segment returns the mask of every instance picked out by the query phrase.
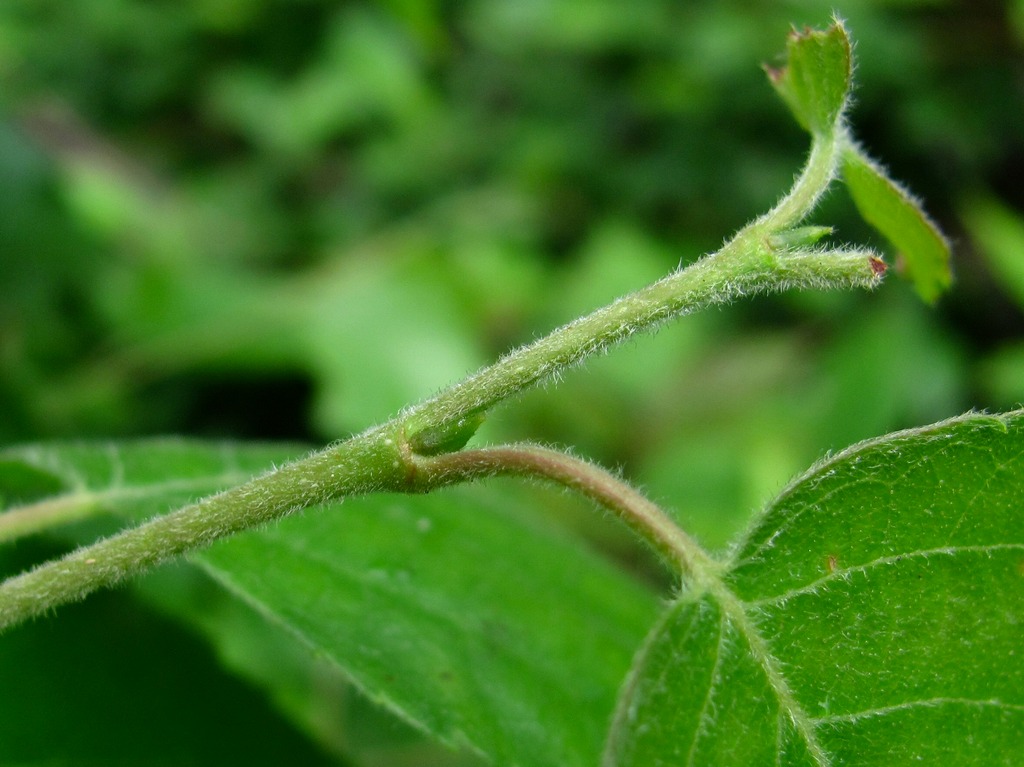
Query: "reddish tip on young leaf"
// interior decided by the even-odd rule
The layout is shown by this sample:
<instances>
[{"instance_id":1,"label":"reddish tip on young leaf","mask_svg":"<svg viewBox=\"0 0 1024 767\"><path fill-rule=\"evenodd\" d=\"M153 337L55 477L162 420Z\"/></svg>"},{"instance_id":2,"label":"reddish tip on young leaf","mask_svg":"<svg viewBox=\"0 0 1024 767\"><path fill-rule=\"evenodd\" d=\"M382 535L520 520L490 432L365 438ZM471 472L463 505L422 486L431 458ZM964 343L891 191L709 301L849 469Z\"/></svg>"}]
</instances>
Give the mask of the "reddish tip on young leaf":
<instances>
[{"instance_id":1,"label":"reddish tip on young leaf","mask_svg":"<svg viewBox=\"0 0 1024 767\"><path fill-rule=\"evenodd\" d=\"M886 263L880 258L873 256L869 257L869 263L874 274L879 277L885 274L887 267Z\"/></svg>"},{"instance_id":2,"label":"reddish tip on young leaf","mask_svg":"<svg viewBox=\"0 0 1024 767\"><path fill-rule=\"evenodd\" d=\"M775 84L780 82L785 75L785 67L779 67L764 63L762 67L774 86Z\"/></svg>"}]
</instances>

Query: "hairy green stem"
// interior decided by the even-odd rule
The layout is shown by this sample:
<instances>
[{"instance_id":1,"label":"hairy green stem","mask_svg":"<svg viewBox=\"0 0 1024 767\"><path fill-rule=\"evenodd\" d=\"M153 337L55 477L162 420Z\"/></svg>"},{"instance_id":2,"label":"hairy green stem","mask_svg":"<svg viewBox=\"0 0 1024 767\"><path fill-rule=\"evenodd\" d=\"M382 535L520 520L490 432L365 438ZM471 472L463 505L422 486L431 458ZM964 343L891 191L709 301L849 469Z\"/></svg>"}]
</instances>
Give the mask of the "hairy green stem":
<instances>
[{"instance_id":1,"label":"hairy green stem","mask_svg":"<svg viewBox=\"0 0 1024 767\"><path fill-rule=\"evenodd\" d=\"M692 583L704 583L708 574L717 571L717 563L659 507L627 483L601 467L563 452L533 444L519 444L468 450L431 457L409 456L415 467L414 486L424 490L488 477L505 476L547 479L592 500L615 514L658 553L673 570Z\"/></svg>"},{"instance_id":2,"label":"hairy green stem","mask_svg":"<svg viewBox=\"0 0 1024 767\"><path fill-rule=\"evenodd\" d=\"M413 491L424 487L416 475L423 467L410 457L446 454L463 448L487 408L639 332L655 328L668 319L751 294L795 288L874 287L885 268L869 251L822 251L799 246L800 237L777 237L799 223L807 215L834 174L837 162L835 138L817 136L807 163L792 189L772 211L751 223L717 252L556 331L377 428L178 511L82 549L0 584L0 630L149 568L176 555L208 545L213 541L282 517L298 509L354 494L375 491ZM641 508L600 485L560 473L566 464L538 462L529 471L556 479L617 510ZM644 536L682 566L680 551L696 551L661 523L649 522ZM502 457L512 462L506 472L490 466L492 473L526 473L526 458L506 453Z\"/></svg>"},{"instance_id":3,"label":"hairy green stem","mask_svg":"<svg viewBox=\"0 0 1024 767\"><path fill-rule=\"evenodd\" d=\"M752 294L796 288L862 287L877 284L878 264L868 252L845 253L795 252L773 247L770 236L793 227L808 215L835 175L839 152L835 136L815 136L807 162L791 189L772 210L744 227L720 250L652 284L559 329L531 345L519 349L494 364L414 408L408 415L407 432L416 450L428 452L474 422L475 417L501 401L640 332L653 329L667 320Z\"/></svg>"},{"instance_id":4,"label":"hairy green stem","mask_svg":"<svg viewBox=\"0 0 1024 767\"><path fill-rule=\"evenodd\" d=\"M741 237L748 229L781 231L797 225L810 213L827 190L836 175L842 147L842 139L845 129L840 125L830 134L818 134L813 137L810 153L806 164L789 192L767 213L757 219L736 236Z\"/></svg>"},{"instance_id":5,"label":"hairy green stem","mask_svg":"<svg viewBox=\"0 0 1024 767\"><path fill-rule=\"evenodd\" d=\"M284 466L248 482L78 550L0 584L0 630L114 584L132 574L140 573L181 553L205 547L216 540L281 518L295 511L339 497L378 490L400 490L407 485L408 472L396 442L378 429Z\"/></svg>"}]
</instances>

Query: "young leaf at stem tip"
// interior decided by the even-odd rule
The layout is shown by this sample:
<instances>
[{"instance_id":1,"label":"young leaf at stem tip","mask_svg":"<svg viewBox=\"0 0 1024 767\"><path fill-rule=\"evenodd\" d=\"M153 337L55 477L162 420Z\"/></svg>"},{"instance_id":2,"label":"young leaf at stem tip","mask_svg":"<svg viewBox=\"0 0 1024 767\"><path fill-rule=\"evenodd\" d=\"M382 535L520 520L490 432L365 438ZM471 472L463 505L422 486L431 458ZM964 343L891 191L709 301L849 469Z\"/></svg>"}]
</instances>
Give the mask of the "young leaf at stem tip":
<instances>
[{"instance_id":1,"label":"young leaf at stem tip","mask_svg":"<svg viewBox=\"0 0 1024 767\"><path fill-rule=\"evenodd\" d=\"M949 244L936 225L930 220L914 197L865 154L852 138L842 121L843 112L847 104L852 74L852 58L850 41L842 22L838 19L826 30L792 30L787 43L786 62L782 67L764 66L770 81L802 127L818 137L838 132L837 138L841 143L841 166L843 177L861 217L895 246L902 259L903 270L924 300L932 304L951 283L950 254Z\"/></svg>"},{"instance_id":2,"label":"young leaf at stem tip","mask_svg":"<svg viewBox=\"0 0 1024 767\"><path fill-rule=\"evenodd\" d=\"M837 20L829 28L823 31L806 28L802 31L792 30L788 38L785 65L780 67L764 66L773 86L790 108L799 123L813 134L824 135L832 132L847 103L852 75L852 61L850 40L841 21Z\"/></svg>"}]
</instances>

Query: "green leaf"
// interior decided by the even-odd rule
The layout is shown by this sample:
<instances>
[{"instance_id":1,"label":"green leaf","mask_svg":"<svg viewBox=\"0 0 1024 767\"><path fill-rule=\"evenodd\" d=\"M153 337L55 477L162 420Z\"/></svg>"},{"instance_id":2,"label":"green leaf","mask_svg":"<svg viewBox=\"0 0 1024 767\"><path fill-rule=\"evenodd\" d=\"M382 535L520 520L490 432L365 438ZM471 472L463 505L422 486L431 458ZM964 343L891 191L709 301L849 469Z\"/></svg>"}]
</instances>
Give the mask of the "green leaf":
<instances>
[{"instance_id":1,"label":"green leaf","mask_svg":"<svg viewBox=\"0 0 1024 767\"><path fill-rule=\"evenodd\" d=\"M622 697L610 737L606 763L624 767L686 764L743 765L1018 765L1024 744L1024 508L1020 503L1024 458L1024 410L997 417L974 415L860 444L817 466L787 489L756 522L719 575L710 576L705 591L685 593L668 608L647 640Z\"/></svg>"},{"instance_id":2,"label":"green leaf","mask_svg":"<svg viewBox=\"0 0 1024 767\"><path fill-rule=\"evenodd\" d=\"M166 614L187 622L189 633L200 634L216 653L226 672L246 679L317 746L352 766L421 767L426 764L447 767L481 767L481 757L468 752L455 754L427 734L403 722L370 701L352 685L341 668L331 658L313 653L281 625L271 622L245 602L215 583L202 569L187 565L162 568L133 582L133 593Z\"/></svg>"},{"instance_id":3,"label":"green leaf","mask_svg":"<svg viewBox=\"0 0 1024 767\"><path fill-rule=\"evenodd\" d=\"M0 542L43 531L68 522L111 514L134 521L141 521L186 504L201 497L244 482L274 465L300 456L304 449L294 444L203 443L171 438L122 443L61 443L22 446L0 450Z\"/></svg>"},{"instance_id":4,"label":"green leaf","mask_svg":"<svg viewBox=\"0 0 1024 767\"><path fill-rule=\"evenodd\" d=\"M930 304L951 285L950 246L936 225L930 220L917 200L897 182L891 179L879 165L868 158L852 143L844 150L842 173L855 204L863 218L889 240L898 250L903 262L903 268L920 296Z\"/></svg>"},{"instance_id":5,"label":"green leaf","mask_svg":"<svg viewBox=\"0 0 1024 767\"><path fill-rule=\"evenodd\" d=\"M656 598L570 539L557 534L524 510L524 494L468 487L419 497L374 496L304 514L265 531L240 536L197 557L221 583L291 630L300 640L337 661L369 696L453 746L467 746L485 753L498 764L537 765L592 765L596 762L618 688L638 644L656 616Z\"/></svg>"},{"instance_id":6,"label":"green leaf","mask_svg":"<svg viewBox=\"0 0 1024 767\"><path fill-rule=\"evenodd\" d=\"M806 28L802 31L792 30L787 40L786 63L781 67L765 67L773 86L790 108L800 125L814 134L825 135L832 133L846 105L852 77L852 58L850 41L842 22L838 21L824 31Z\"/></svg>"},{"instance_id":7,"label":"green leaf","mask_svg":"<svg viewBox=\"0 0 1024 767\"><path fill-rule=\"evenodd\" d=\"M307 511L264 530L243 534L190 558L230 591L287 632L294 640L340 667L370 698L448 744L482 752L501 765L591 765L596 763L619 685L640 642L657 615L657 596L549 524L536 509L537 493L506 486L500 490L466 488L422 496L372 496ZM58 483L64 491L34 499L138 520L243 479L299 452L292 446L216 444L172 440L123 444L39 446L0 452L0 495L9 476L22 494L29 475L40 490ZM18 632L0 637L0 647Z\"/></svg>"}]
</instances>

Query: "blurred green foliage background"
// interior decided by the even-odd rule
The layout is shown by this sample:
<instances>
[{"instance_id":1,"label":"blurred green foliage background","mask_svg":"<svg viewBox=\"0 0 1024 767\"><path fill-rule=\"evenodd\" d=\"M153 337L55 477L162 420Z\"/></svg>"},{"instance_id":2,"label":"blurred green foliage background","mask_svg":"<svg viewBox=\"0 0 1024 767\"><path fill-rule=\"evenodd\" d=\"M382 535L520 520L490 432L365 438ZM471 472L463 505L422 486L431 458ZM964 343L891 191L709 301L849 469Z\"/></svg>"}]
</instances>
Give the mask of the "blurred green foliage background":
<instances>
[{"instance_id":1,"label":"blurred green foliage background","mask_svg":"<svg viewBox=\"0 0 1024 767\"><path fill-rule=\"evenodd\" d=\"M778 198L800 165L806 142L757 69L781 50L789 24L825 24L831 4L816 2L644 2L628 6L603 0L342 3L311 0L206 0L188 3L10 0L0 10L0 371L0 440L173 433L328 440L368 426L524 342L707 251ZM825 449L977 407L1012 407L1024 390L1022 350L1024 117L1024 3L852 0L841 8L857 41L859 91L852 122L870 150L916 191L955 242L958 285L935 311L919 306L896 279L873 296L788 296L691 318L495 415L488 436L551 439L618 466L689 515L709 519L707 534L720 543L714 520L742 515ZM848 240L875 242L838 190L817 217Z\"/></svg>"},{"instance_id":2,"label":"blurred green foliage background","mask_svg":"<svg viewBox=\"0 0 1024 767\"><path fill-rule=\"evenodd\" d=\"M917 193L953 241L957 283L936 308L926 307L896 278L872 295L789 295L686 318L492 414L480 441L526 438L555 442L622 469L712 547L721 546L754 509L818 456L864 438L980 408L1007 409L1024 400L1024 6L1022 0L716 0L507 0L335 2L324 0L4 0L0 17L0 442L160 433L328 441L367 427L529 340L705 253L778 198L801 165L807 142L757 68L782 50L789 24L825 25L835 5L857 42L859 88L851 122L867 148ZM883 246L859 220L839 187L813 221L837 226L837 238Z\"/></svg>"}]
</instances>

